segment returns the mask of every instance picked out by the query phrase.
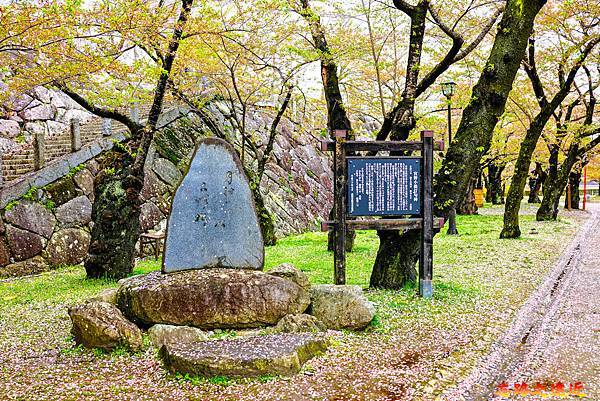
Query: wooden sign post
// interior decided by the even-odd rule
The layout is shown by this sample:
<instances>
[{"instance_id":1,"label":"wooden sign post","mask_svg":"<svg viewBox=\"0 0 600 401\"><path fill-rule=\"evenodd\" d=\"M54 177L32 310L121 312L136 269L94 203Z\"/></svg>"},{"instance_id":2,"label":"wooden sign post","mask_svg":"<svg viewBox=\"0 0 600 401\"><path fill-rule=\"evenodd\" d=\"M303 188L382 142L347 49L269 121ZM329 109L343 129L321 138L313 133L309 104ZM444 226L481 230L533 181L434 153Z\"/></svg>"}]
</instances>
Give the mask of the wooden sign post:
<instances>
[{"instance_id":1,"label":"wooden sign post","mask_svg":"<svg viewBox=\"0 0 600 401\"><path fill-rule=\"evenodd\" d=\"M422 229L421 253L419 264L419 295L428 298L432 296L432 284L433 250L432 245L434 228L441 228L444 224L443 219L434 219L432 186L433 174L433 150L444 150L444 141L433 142L433 131L422 131L421 141L347 141L347 131L337 130L333 134L334 140L322 140L321 151L334 151L334 201L335 221L326 221L322 223L322 230L334 230L334 283L345 284L346 251L345 243L347 230L393 230ZM420 156L348 156L359 152L404 152L420 152Z\"/></svg>"}]
</instances>

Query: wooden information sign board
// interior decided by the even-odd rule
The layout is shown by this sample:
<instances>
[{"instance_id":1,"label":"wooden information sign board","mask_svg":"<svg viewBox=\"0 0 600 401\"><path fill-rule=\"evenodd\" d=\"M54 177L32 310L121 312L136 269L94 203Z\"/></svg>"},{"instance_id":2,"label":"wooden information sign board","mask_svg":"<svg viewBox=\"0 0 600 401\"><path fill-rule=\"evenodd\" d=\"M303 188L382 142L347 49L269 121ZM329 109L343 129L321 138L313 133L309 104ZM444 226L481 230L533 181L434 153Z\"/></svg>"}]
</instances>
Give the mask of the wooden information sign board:
<instances>
[{"instance_id":1,"label":"wooden information sign board","mask_svg":"<svg viewBox=\"0 0 600 401\"><path fill-rule=\"evenodd\" d=\"M433 131L423 131L420 142L398 141L346 141L347 131L334 131L334 141L322 141L321 150L334 152L334 199L335 221L322 222L322 230L334 230L335 243L334 256L334 280L336 284L344 284L346 259L345 243L347 230L388 230L421 229L421 253L419 263L419 295L428 298L432 296L432 286L433 250L432 245L434 228L440 228L444 225L443 219L434 219L433 214L433 196L432 191L433 169L433 150L443 150L444 146L443 141L433 142ZM368 157L346 156L360 151L376 152L420 152L420 157L382 157L374 156ZM373 219L356 219L356 217L380 217Z\"/></svg>"}]
</instances>

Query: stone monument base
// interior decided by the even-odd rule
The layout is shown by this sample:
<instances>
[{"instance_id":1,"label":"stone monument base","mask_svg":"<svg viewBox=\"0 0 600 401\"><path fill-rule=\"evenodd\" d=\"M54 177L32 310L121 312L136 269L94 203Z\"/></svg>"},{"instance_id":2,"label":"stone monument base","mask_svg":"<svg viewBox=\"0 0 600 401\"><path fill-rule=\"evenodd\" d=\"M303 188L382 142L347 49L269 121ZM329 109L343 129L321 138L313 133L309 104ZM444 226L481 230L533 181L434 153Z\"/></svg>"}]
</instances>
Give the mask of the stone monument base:
<instances>
[{"instance_id":1,"label":"stone monument base","mask_svg":"<svg viewBox=\"0 0 600 401\"><path fill-rule=\"evenodd\" d=\"M166 369L174 373L187 374L194 376L205 377L223 376L233 378L257 377L267 375L277 375L288 376L297 373L307 361L317 355L326 352L328 345L326 338L322 335L304 333L300 334L278 334L248 337L230 340L208 341L191 344L181 344L165 345L160 349L160 354Z\"/></svg>"}]
</instances>

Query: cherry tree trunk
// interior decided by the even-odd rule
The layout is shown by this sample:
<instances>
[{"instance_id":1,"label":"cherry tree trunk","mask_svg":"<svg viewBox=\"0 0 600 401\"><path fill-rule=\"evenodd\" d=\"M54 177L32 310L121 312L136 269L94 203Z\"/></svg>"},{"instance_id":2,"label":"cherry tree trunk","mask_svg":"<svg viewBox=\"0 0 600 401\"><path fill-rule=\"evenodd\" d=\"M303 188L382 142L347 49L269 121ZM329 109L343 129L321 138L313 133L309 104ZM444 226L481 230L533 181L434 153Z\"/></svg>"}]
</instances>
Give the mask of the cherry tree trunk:
<instances>
[{"instance_id":1,"label":"cherry tree trunk","mask_svg":"<svg viewBox=\"0 0 600 401\"><path fill-rule=\"evenodd\" d=\"M465 110L454 141L449 148L434 187L435 197L434 203L436 215L446 218L452 207L466 192L470 179L479 167L482 156L489 150L494 129L500 117L504 112L508 96L527 47L528 40L533 28L533 22L541 7L545 4L545 0L507 0L507 5L485 68L478 82L473 89L471 100ZM405 233L379 233L380 245L370 282L372 287L389 288L402 288L406 283L415 281L417 256L419 252L419 231L412 230Z\"/></svg>"}]
</instances>

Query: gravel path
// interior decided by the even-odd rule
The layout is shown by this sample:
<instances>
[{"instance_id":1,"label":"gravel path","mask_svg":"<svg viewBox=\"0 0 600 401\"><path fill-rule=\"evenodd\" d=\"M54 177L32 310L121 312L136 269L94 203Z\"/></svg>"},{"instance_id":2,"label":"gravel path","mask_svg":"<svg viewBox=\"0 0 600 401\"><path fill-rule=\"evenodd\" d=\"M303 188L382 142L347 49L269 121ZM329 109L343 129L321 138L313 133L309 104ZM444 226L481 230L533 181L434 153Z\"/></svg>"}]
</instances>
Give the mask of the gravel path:
<instances>
[{"instance_id":1,"label":"gravel path","mask_svg":"<svg viewBox=\"0 0 600 401\"><path fill-rule=\"evenodd\" d=\"M600 400L600 296L600 208L600 204L590 204L591 217L566 251L554 270L548 276L542 285L521 310L513 325L492 349L490 354L471 376L448 394L446 400L486 400L497 401L511 399L553 400L568 399Z\"/></svg>"}]
</instances>

